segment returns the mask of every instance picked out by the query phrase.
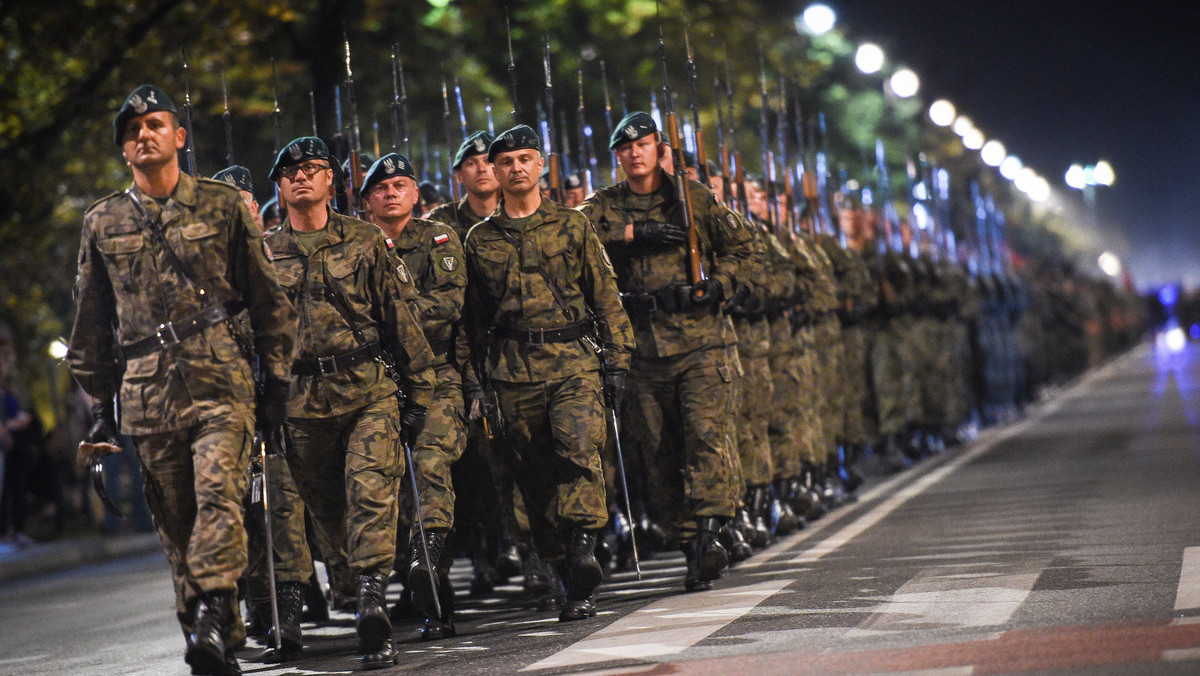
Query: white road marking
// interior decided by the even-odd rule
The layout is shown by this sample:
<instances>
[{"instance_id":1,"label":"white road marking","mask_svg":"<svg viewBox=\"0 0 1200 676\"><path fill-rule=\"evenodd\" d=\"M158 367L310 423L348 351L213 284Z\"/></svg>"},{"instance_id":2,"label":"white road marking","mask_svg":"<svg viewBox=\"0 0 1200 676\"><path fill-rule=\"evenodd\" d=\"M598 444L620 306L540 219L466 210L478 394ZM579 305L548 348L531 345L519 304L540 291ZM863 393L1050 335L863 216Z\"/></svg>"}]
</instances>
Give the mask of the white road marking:
<instances>
[{"instance_id":1,"label":"white road marking","mask_svg":"<svg viewBox=\"0 0 1200 676\"><path fill-rule=\"evenodd\" d=\"M1200 547L1188 547L1184 551L1174 610L1178 611L1200 609Z\"/></svg>"},{"instance_id":2,"label":"white road marking","mask_svg":"<svg viewBox=\"0 0 1200 676\"><path fill-rule=\"evenodd\" d=\"M623 659L651 658L680 653L748 612L760 603L789 584L792 580L775 580L747 586L716 590L699 594L686 594L669 597L639 609L558 653L526 667L522 671L573 666Z\"/></svg>"}]
</instances>

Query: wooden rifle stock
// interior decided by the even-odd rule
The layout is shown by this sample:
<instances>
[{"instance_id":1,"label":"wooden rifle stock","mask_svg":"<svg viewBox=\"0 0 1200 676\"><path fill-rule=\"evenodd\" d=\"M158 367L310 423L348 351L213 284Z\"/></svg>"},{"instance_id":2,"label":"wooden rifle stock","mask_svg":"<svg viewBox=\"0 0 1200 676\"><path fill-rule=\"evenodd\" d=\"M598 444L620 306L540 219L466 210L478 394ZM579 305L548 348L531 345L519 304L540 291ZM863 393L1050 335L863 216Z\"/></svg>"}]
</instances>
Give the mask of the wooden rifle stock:
<instances>
[{"instance_id":1,"label":"wooden rifle stock","mask_svg":"<svg viewBox=\"0 0 1200 676\"><path fill-rule=\"evenodd\" d=\"M684 160L682 146L677 117L674 112L668 112L667 117L668 137L670 141L675 176L677 180L687 233L689 283L696 284L705 280L699 249L698 236L691 208L690 195L691 191L689 182L684 165Z\"/></svg>"}]
</instances>

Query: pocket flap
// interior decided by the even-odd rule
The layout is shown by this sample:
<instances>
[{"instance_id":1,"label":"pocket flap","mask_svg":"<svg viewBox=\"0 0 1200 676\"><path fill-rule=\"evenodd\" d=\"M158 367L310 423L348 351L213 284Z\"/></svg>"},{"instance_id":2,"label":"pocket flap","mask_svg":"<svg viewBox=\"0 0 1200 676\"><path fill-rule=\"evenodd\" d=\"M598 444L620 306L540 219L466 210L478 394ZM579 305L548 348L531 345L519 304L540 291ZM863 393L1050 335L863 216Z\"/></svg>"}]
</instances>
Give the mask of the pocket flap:
<instances>
[{"instance_id":1,"label":"pocket flap","mask_svg":"<svg viewBox=\"0 0 1200 676\"><path fill-rule=\"evenodd\" d=\"M132 234L116 236L97 240L97 248L104 254L126 254L135 252L142 249L144 245L144 238L141 232Z\"/></svg>"}]
</instances>

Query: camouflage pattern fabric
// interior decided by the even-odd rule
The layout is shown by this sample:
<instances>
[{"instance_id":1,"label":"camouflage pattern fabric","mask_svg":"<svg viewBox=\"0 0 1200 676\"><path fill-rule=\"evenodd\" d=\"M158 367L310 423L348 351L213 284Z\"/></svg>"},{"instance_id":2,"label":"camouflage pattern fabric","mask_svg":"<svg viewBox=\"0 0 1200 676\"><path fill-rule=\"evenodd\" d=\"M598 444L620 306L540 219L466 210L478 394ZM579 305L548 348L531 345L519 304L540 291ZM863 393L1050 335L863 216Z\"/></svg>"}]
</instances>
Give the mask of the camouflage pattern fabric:
<instances>
[{"instance_id":1,"label":"camouflage pattern fabric","mask_svg":"<svg viewBox=\"0 0 1200 676\"><path fill-rule=\"evenodd\" d=\"M399 484L406 468L399 440L400 429L397 400L394 396L387 396L360 409L324 418L290 418L287 425L289 441L287 460L300 495L313 519L319 538L335 546L345 557L353 574L390 571L394 560Z\"/></svg>"},{"instance_id":2,"label":"camouflage pattern fabric","mask_svg":"<svg viewBox=\"0 0 1200 676\"><path fill-rule=\"evenodd\" d=\"M305 582L313 572L312 557L306 534L305 519L305 509L286 461L281 456L267 456L267 477L266 488L270 505L271 535L277 556L275 569L277 580L287 582ZM259 589L265 594L268 582L268 569L265 559L265 540L262 532L263 524L246 525L248 533L255 534L250 537L249 560L246 576L251 589ZM261 512L257 512L256 518L261 517Z\"/></svg>"},{"instance_id":3,"label":"camouflage pattern fabric","mask_svg":"<svg viewBox=\"0 0 1200 676\"><path fill-rule=\"evenodd\" d=\"M511 466L522 496L535 546L540 556L547 561L560 561L565 555L564 542L572 527L599 529L607 523L608 516L603 472L600 453L606 437L605 414L598 377L591 373L580 373L569 377L533 383L492 381L505 423L505 440Z\"/></svg>"},{"instance_id":4,"label":"camouflage pattern fabric","mask_svg":"<svg viewBox=\"0 0 1200 676\"><path fill-rule=\"evenodd\" d=\"M459 202L442 204L425 216L426 219L447 224L452 228L460 240L464 240L471 227L491 214L478 215L474 213L469 204L468 199L464 196Z\"/></svg>"},{"instance_id":5,"label":"camouflage pattern fabric","mask_svg":"<svg viewBox=\"0 0 1200 676\"><path fill-rule=\"evenodd\" d=\"M769 360L770 344L770 330L766 320L733 320L738 337L738 351L743 373L741 382L737 421L738 454L745 483L756 485L770 482L773 474L769 431L771 410L777 405Z\"/></svg>"}]
</instances>

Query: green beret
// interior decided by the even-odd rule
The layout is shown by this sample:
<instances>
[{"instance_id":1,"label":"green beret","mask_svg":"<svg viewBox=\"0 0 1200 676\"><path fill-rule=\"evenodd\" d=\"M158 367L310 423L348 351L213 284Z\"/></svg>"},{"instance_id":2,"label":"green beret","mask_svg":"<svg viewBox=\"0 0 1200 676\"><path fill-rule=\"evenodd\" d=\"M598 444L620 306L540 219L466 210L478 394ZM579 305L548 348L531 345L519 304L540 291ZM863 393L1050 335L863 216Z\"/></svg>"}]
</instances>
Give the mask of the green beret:
<instances>
[{"instance_id":1,"label":"green beret","mask_svg":"<svg viewBox=\"0 0 1200 676\"><path fill-rule=\"evenodd\" d=\"M478 131L467 137L460 146L454 158L452 168L458 170L466 159L473 156L487 154L490 145L494 139L487 131Z\"/></svg>"},{"instance_id":2,"label":"green beret","mask_svg":"<svg viewBox=\"0 0 1200 676\"><path fill-rule=\"evenodd\" d=\"M272 196L268 201L261 205L259 214L265 221L279 216L279 209L277 197Z\"/></svg>"},{"instance_id":3,"label":"green beret","mask_svg":"<svg viewBox=\"0 0 1200 676\"><path fill-rule=\"evenodd\" d=\"M366 195L372 188L383 180L398 176L404 176L415 180L415 174L411 162L401 154L389 153L373 163L365 174L360 191L360 195Z\"/></svg>"},{"instance_id":4,"label":"green beret","mask_svg":"<svg viewBox=\"0 0 1200 676\"><path fill-rule=\"evenodd\" d=\"M249 169L240 165L233 165L214 174L211 179L227 182L241 190L253 193L251 174Z\"/></svg>"},{"instance_id":5,"label":"green beret","mask_svg":"<svg viewBox=\"0 0 1200 676\"><path fill-rule=\"evenodd\" d=\"M365 169L371 166L375 162L375 158L371 153L365 152L359 152L359 158L360 168ZM349 157L341 163L342 175L346 176L350 174Z\"/></svg>"},{"instance_id":6,"label":"green beret","mask_svg":"<svg viewBox=\"0 0 1200 676\"><path fill-rule=\"evenodd\" d=\"M130 119L150 112L167 111L179 115L173 102L164 91L154 85L144 84L135 89L126 99L114 118L114 139L117 146L121 146L126 125Z\"/></svg>"},{"instance_id":7,"label":"green beret","mask_svg":"<svg viewBox=\"0 0 1200 676\"><path fill-rule=\"evenodd\" d=\"M646 112L636 111L628 114L618 123L610 139L609 150L614 150L625 143L631 142L657 132L658 130L653 118Z\"/></svg>"},{"instance_id":8,"label":"green beret","mask_svg":"<svg viewBox=\"0 0 1200 676\"><path fill-rule=\"evenodd\" d=\"M336 167L337 163L333 161L327 146L320 138L309 136L297 138L290 142L280 151L268 177L272 181L277 181L283 168L314 159L327 160L331 166Z\"/></svg>"},{"instance_id":9,"label":"green beret","mask_svg":"<svg viewBox=\"0 0 1200 676\"><path fill-rule=\"evenodd\" d=\"M572 172L567 175L565 189L572 189L583 188L585 184L583 172Z\"/></svg>"},{"instance_id":10,"label":"green beret","mask_svg":"<svg viewBox=\"0 0 1200 676\"><path fill-rule=\"evenodd\" d=\"M430 181L422 181L418 186L421 203L424 206L445 202L443 190L436 184Z\"/></svg>"},{"instance_id":11,"label":"green beret","mask_svg":"<svg viewBox=\"0 0 1200 676\"><path fill-rule=\"evenodd\" d=\"M540 140L536 132L527 125L522 124L511 128L495 138L489 146L488 155L488 161L492 162L498 153L527 149L540 150Z\"/></svg>"}]
</instances>

